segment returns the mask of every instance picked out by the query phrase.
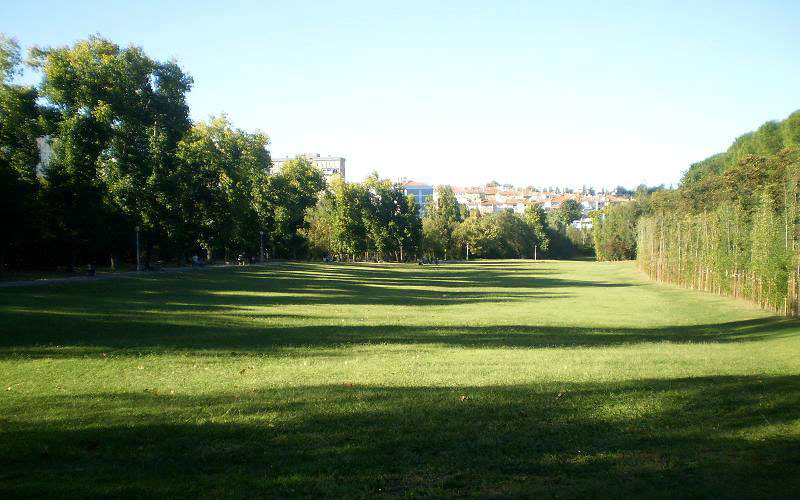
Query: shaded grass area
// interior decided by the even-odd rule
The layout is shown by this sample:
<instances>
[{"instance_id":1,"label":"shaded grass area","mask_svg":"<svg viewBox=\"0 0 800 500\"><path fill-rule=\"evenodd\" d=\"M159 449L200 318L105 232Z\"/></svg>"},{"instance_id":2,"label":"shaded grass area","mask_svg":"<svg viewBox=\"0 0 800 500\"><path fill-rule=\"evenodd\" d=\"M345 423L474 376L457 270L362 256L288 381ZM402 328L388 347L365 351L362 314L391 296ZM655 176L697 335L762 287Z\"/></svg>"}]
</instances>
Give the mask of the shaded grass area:
<instances>
[{"instance_id":1,"label":"shaded grass area","mask_svg":"<svg viewBox=\"0 0 800 500\"><path fill-rule=\"evenodd\" d=\"M93 394L48 403L84 408L53 424L38 420L16 426L11 447L4 451L15 459L3 464L0 491L46 497L57 484L61 497L84 498L105 494L116 497L255 497L266 491L274 498L341 496L367 498L403 495L434 497L553 496L572 497L645 496L655 498L682 496L736 498L791 498L800 488L798 442L784 434L800 406L800 377L733 377L640 381L618 384L565 384L557 386L422 387L312 386L296 390L278 389L200 397L151 393ZM149 418L135 425L117 411L121 407L135 408ZM219 421L211 415L229 415L236 418Z\"/></svg>"},{"instance_id":2,"label":"shaded grass area","mask_svg":"<svg viewBox=\"0 0 800 500\"><path fill-rule=\"evenodd\" d=\"M0 316L0 326L9 332L24 331L26 335L0 337L0 356L27 350L32 355L65 355L49 346L84 346L90 349L66 351L71 356L94 352L92 348L128 351L184 349L195 350L230 350L269 353L276 347L329 347L344 344L411 343L498 347L595 346L651 342L715 342L748 341L798 332L798 322L739 310L728 321L711 315L708 322L659 323L650 310L633 322L615 321L613 308L638 300L643 282L573 279L560 276L554 262L535 267L516 264L483 263L418 270L411 267L392 269L385 266L285 265L265 271L226 271L125 282L94 283L76 293L75 285L55 286L49 290L16 290L0 295L6 314ZM491 315L501 303L509 308L499 325ZM585 288L601 293L600 303L581 302L593 299ZM625 295L613 293L619 287L629 288ZM465 312L453 319L451 311Z\"/></svg>"},{"instance_id":3,"label":"shaded grass area","mask_svg":"<svg viewBox=\"0 0 800 500\"><path fill-rule=\"evenodd\" d=\"M0 419L0 493L1 497L214 498L539 498L796 498L800 483L800 322L772 317L727 299L648 283L628 264L570 263L501 261L419 268L415 266L288 264L266 269L239 269L131 280L0 291Z\"/></svg>"}]
</instances>

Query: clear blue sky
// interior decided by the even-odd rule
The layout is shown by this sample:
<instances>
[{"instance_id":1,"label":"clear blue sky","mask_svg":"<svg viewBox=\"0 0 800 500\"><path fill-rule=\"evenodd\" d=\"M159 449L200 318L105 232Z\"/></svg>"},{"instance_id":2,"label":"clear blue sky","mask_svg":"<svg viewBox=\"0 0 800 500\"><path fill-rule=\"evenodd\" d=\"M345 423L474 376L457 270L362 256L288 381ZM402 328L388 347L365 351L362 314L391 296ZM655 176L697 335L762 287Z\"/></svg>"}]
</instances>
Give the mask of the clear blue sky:
<instances>
[{"instance_id":1,"label":"clear blue sky","mask_svg":"<svg viewBox=\"0 0 800 500\"><path fill-rule=\"evenodd\" d=\"M387 178L403 176L422 181L470 186L494 180L522 185L623 185L675 183L690 163L727 148L734 138L770 119L781 119L800 107L800 11L799 1L525 2L448 1L436 2L291 2L113 1L27 2L1 0L0 31L17 38L21 45L66 45L96 32L122 45L140 45L155 59L175 58L196 80L189 99L194 120L225 111L237 127L268 133L274 157L310 151L347 157L348 178L356 181L374 169Z\"/></svg>"}]
</instances>

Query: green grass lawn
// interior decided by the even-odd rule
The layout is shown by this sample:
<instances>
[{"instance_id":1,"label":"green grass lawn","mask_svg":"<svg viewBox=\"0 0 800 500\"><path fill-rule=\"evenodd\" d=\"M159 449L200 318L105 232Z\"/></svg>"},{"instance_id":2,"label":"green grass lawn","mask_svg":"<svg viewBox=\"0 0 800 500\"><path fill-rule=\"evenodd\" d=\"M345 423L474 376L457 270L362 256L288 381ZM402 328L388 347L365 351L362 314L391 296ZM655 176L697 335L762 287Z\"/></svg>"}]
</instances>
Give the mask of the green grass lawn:
<instances>
[{"instance_id":1,"label":"green grass lawn","mask_svg":"<svg viewBox=\"0 0 800 500\"><path fill-rule=\"evenodd\" d=\"M800 498L800 322L773 317L740 301L648 282L630 263L492 261L434 266L362 264L291 264L0 290L0 498L371 498L394 497L443 498Z\"/></svg>"}]
</instances>

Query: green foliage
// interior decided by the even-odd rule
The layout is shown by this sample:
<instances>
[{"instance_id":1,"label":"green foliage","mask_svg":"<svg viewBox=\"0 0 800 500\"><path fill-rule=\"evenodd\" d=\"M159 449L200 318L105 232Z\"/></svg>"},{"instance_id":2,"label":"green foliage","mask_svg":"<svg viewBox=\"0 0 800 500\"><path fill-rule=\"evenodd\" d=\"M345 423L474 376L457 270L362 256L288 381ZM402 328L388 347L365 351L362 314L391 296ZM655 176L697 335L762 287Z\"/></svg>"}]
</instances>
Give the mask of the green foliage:
<instances>
[{"instance_id":1,"label":"green foliage","mask_svg":"<svg viewBox=\"0 0 800 500\"><path fill-rule=\"evenodd\" d=\"M330 239L326 246L323 242L318 246L322 254L335 254L342 258L346 256L355 259L358 255L371 253L379 260L393 259L400 262L419 254L423 230L418 208L413 198L406 196L401 185L395 185L387 180L382 180L374 173L362 184L347 184L336 180L331 187L331 192L324 204L330 207L331 217L315 214L315 232L321 234L330 234ZM330 229L323 229L322 224L331 224Z\"/></svg>"},{"instance_id":2,"label":"green foliage","mask_svg":"<svg viewBox=\"0 0 800 500\"><path fill-rule=\"evenodd\" d=\"M294 165L291 161L279 175L269 176L270 160L267 135L236 130L225 116L192 126L186 96L194 81L174 62L156 62L137 47L122 48L105 38L94 36L66 47L31 49L29 63L44 75L38 89L10 85L6 80L18 72L19 49L14 41L0 37L3 83L0 93L0 142L0 173L6 214L17 214L9 221L32 228L27 235L8 226L5 232L11 243L0 248L0 269L5 251L26 245L16 251L21 266L43 255L54 264L65 263L72 268L79 259L86 262L127 257L132 260L134 227L139 227L146 260L172 258L181 263L202 246L209 256L238 252L257 254L260 230L268 232L268 241L282 249L285 254L296 254L304 245L305 210L315 204L323 185L321 173L310 164ZM39 158L36 138L48 133L52 151L49 163L37 174L35 168ZM39 241L42 248L59 249L52 258L32 245ZM37 220L32 224L26 214L34 214ZM41 96L45 107L36 107Z\"/></svg>"},{"instance_id":3,"label":"green foliage","mask_svg":"<svg viewBox=\"0 0 800 500\"><path fill-rule=\"evenodd\" d=\"M534 244L538 247L538 251L543 255L546 255L549 249L550 239L545 211L540 204L530 204L525 209L523 217L533 233L535 240Z\"/></svg>"},{"instance_id":4,"label":"green foliage","mask_svg":"<svg viewBox=\"0 0 800 500\"><path fill-rule=\"evenodd\" d=\"M795 146L800 147L800 110L793 112L782 124L781 129L783 137L784 146Z\"/></svg>"},{"instance_id":5,"label":"green foliage","mask_svg":"<svg viewBox=\"0 0 800 500\"><path fill-rule=\"evenodd\" d=\"M652 211L640 220L638 231L638 259L640 267L656 280L673 282L688 287L745 298L780 313L798 315L798 213L797 200L800 193L800 148L786 148L771 156L749 156L720 175L709 177L653 200Z\"/></svg>"},{"instance_id":6,"label":"green foliage","mask_svg":"<svg viewBox=\"0 0 800 500\"><path fill-rule=\"evenodd\" d=\"M567 229L573 221L578 220L582 217L582 209L580 204L575 200L570 198L561 203L555 210L550 210L546 217L547 225L551 228L552 250L557 255L569 256L572 250L567 237Z\"/></svg>"},{"instance_id":7,"label":"green foliage","mask_svg":"<svg viewBox=\"0 0 800 500\"><path fill-rule=\"evenodd\" d=\"M700 182L702 179L719 174L726 169L728 161L727 153L721 153L712 156L700 162L692 164L689 169L684 175L681 182L684 186Z\"/></svg>"},{"instance_id":8,"label":"green foliage","mask_svg":"<svg viewBox=\"0 0 800 500\"><path fill-rule=\"evenodd\" d=\"M582 216L582 209L579 203L575 200L570 198L566 200L559 206L555 212L555 220L557 221L557 225L561 230L565 232L567 227L575 220L579 220Z\"/></svg>"},{"instance_id":9,"label":"green foliage","mask_svg":"<svg viewBox=\"0 0 800 500\"><path fill-rule=\"evenodd\" d=\"M751 155L765 157L777 154L785 147L800 145L800 111L796 111L783 121L769 121L763 124L757 131L744 134L736 139L726 152L714 155L700 162L692 164L681 180L682 187L686 187L723 174L729 169L748 159Z\"/></svg>"},{"instance_id":10,"label":"green foliage","mask_svg":"<svg viewBox=\"0 0 800 500\"><path fill-rule=\"evenodd\" d=\"M262 227L269 228L273 245L282 250L283 255L297 258L306 243L302 236L302 231L307 229L306 213L317 204L319 196L325 185L325 179L320 171L304 158L297 158L284 163L279 171L254 188L264 193L256 199L266 200L266 206L259 209L260 213L264 214Z\"/></svg>"},{"instance_id":11,"label":"green foliage","mask_svg":"<svg viewBox=\"0 0 800 500\"><path fill-rule=\"evenodd\" d=\"M0 32L0 108L0 215L0 274L4 271L6 255L31 235L31 225L35 223L35 215L38 209L38 193L40 185L36 175L36 166L39 161L39 154L36 139L43 132L39 120L40 115L36 102L38 95L34 88L10 83L10 77L18 71L19 61L19 48L14 40L6 38Z\"/></svg>"},{"instance_id":12,"label":"green foliage","mask_svg":"<svg viewBox=\"0 0 800 500\"><path fill-rule=\"evenodd\" d=\"M566 236L571 246L576 253L587 256L595 255L595 250L593 236L593 229L589 228L578 228L571 225L567 227Z\"/></svg>"},{"instance_id":13,"label":"green foliage","mask_svg":"<svg viewBox=\"0 0 800 500\"><path fill-rule=\"evenodd\" d=\"M773 155L779 152L784 147L784 140L782 134L781 123L774 121L768 121L761 126L755 133L755 137L757 154L763 156Z\"/></svg>"},{"instance_id":14,"label":"green foliage","mask_svg":"<svg viewBox=\"0 0 800 500\"><path fill-rule=\"evenodd\" d=\"M367 228L364 221L364 213L368 211L369 194L362 184L349 184L337 179L332 184L331 189L333 196L333 243L332 252L340 256L351 256L352 258L367 251Z\"/></svg>"},{"instance_id":15,"label":"green foliage","mask_svg":"<svg viewBox=\"0 0 800 500\"><path fill-rule=\"evenodd\" d=\"M333 230L335 222L334 201L333 196L329 193L325 193L320 198L317 204L306 212L305 228L301 232L308 242L308 246L309 254L314 258L321 259L334 253L335 243Z\"/></svg>"},{"instance_id":16,"label":"green foliage","mask_svg":"<svg viewBox=\"0 0 800 500\"><path fill-rule=\"evenodd\" d=\"M255 254L255 246L259 241L259 231L266 226L279 236L284 226L297 221L286 221L277 214L270 220L270 196L279 197L285 205L296 203L293 191L285 186L291 183L287 176L268 177L270 161L266 148L269 139L263 134L251 134L232 127L225 115L196 125L184 136L177 147L177 159L182 173L192 177L187 195L183 197L188 213L192 215L190 224L197 233L197 240L207 250L209 260L214 254L224 253L227 260L235 252L248 251Z\"/></svg>"},{"instance_id":17,"label":"green foliage","mask_svg":"<svg viewBox=\"0 0 800 500\"><path fill-rule=\"evenodd\" d=\"M496 258L520 258L533 257L534 252L533 248L537 241L536 235L533 228L523 218L511 211L504 210L485 215L470 217L457 226L453 234L454 239L458 248L458 256L464 257L468 243L471 257Z\"/></svg>"},{"instance_id":18,"label":"green foliage","mask_svg":"<svg viewBox=\"0 0 800 500\"><path fill-rule=\"evenodd\" d=\"M13 77L21 73L21 67L20 48L16 39L9 37L0 32L0 82L5 84L10 82Z\"/></svg>"},{"instance_id":19,"label":"green foliage","mask_svg":"<svg viewBox=\"0 0 800 500\"><path fill-rule=\"evenodd\" d=\"M636 258L637 236L637 224L642 211L638 201L613 205L608 205L604 209L595 211L591 214L593 223L592 236L594 243L595 254L598 260L603 261L630 260Z\"/></svg>"},{"instance_id":20,"label":"green foliage","mask_svg":"<svg viewBox=\"0 0 800 500\"><path fill-rule=\"evenodd\" d=\"M448 252L451 256L461 253L457 243L453 236L455 230L462 221L462 213L451 186L438 186L436 199L430 201L426 207L425 214L422 222L424 247L425 252L431 256L442 256L447 259Z\"/></svg>"},{"instance_id":21,"label":"green foliage","mask_svg":"<svg viewBox=\"0 0 800 500\"><path fill-rule=\"evenodd\" d=\"M137 47L122 48L105 39L93 36L70 47L31 50L31 62L45 74L40 88L49 105L53 123L53 157L44 173L46 179L44 196L57 234L64 240L73 262L79 247L92 249L94 255L120 228L129 234L135 224L141 226L149 248L155 245L169 246L171 241L183 243L186 239L182 208L173 203L180 197L176 190L182 179L176 176L175 152L178 142L190 127L185 96L193 82L173 63L160 63L149 58ZM98 231L103 226L111 230Z\"/></svg>"}]
</instances>

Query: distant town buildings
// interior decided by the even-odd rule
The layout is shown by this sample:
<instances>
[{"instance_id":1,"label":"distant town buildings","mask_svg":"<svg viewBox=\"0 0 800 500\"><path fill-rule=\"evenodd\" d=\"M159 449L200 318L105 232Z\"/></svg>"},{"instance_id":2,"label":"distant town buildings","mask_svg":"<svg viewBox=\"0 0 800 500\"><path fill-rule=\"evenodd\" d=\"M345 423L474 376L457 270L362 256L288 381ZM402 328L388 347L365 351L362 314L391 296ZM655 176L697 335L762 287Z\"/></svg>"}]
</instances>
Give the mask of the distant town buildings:
<instances>
[{"instance_id":1,"label":"distant town buildings","mask_svg":"<svg viewBox=\"0 0 800 500\"><path fill-rule=\"evenodd\" d=\"M339 176L344 182L345 178L345 158L339 157L327 156L323 157L316 153L311 154L307 153L306 154L298 155L295 158L304 158L321 170L328 184L334 176ZM294 159L289 157L285 157L272 160L274 168L277 172L286 161Z\"/></svg>"},{"instance_id":2,"label":"distant town buildings","mask_svg":"<svg viewBox=\"0 0 800 500\"><path fill-rule=\"evenodd\" d=\"M592 223L589 215L591 211L601 209L608 205L623 203L629 200L625 197L609 194L594 194L590 191L584 190L577 193L567 193L548 190L538 190L531 187L525 188L517 188L507 185L501 186L488 186L464 188L460 187L452 187L457 200L471 210L475 210L482 214L486 214L505 210L509 210L522 215L527 207L534 204L540 204L545 211L557 210L566 200L573 199L582 206L583 217L572 224L577 228L591 228Z\"/></svg>"},{"instance_id":3,"label":"distant town buildings","mask_svg":"<svg viewBox=\"0 0 800 500\"><path fill-rule=\"evenodd\" d=\"M538 204L546 211L556 210L569 199L575 200L582 208L582 218L573 222L576 228L592 228L592 223L589 215L592 211L602 209L607 206L623 203L629 201L628 197L604 193L597 194L592 190L580 190L580 192L567 192L544 189L526 188L517 188L511 185L496 186L489 185L476 187L461 187L451 186L458 202L469 209L484 214L509 210L521 215L529 205ZM422 212L425 205L431 200L435 201L438 195L433 184L423 183L402 178L399 182L403 187L406 194L414 197Z\"/></svg>"}]
</instances>

